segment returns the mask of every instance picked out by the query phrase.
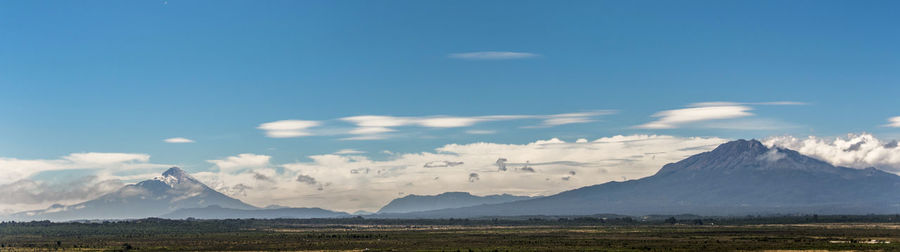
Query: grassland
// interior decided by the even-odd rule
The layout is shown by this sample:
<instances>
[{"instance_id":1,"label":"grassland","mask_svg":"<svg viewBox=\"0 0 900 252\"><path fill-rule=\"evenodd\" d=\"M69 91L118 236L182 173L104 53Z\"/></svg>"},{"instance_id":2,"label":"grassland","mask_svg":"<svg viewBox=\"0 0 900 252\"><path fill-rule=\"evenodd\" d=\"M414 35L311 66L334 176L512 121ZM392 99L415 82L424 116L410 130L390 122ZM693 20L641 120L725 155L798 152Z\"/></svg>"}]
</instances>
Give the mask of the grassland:
<instances>
[{"instance_id":1,"label":"grassland","mask_svg":"<svg viewBox=\"0 0 900 252\"><path fill-rule=\"evenodd\" d=\"M177 221L157 219L96 223L63 223L33 222L0 224L0 251L64 250L247 250L408 251L587 251L593 250L616 251L680 251L847 250L900 251L900 223L884 222L871 222L736 224L721 220L724 224L701 223L697 221L652 221L636 222L553 220L360 220L239 220Z\"/></svg>"}]
</instances>

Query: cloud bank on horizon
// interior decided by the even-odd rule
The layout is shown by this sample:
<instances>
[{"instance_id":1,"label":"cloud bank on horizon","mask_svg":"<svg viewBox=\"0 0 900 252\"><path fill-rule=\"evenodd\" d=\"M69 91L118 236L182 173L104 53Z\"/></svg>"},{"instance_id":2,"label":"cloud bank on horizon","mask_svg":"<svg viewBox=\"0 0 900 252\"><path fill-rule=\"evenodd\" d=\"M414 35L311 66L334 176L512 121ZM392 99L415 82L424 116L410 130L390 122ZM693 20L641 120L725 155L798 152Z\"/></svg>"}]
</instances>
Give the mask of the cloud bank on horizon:
<instances>
[{"instance_id":1,"label":"cloud bank on horizon","mask_svg":"<svg viewBox=\"0 0 900 252\"><path fill-rule=\"evenodd\" d=\"M794 150L802 154L824 160L834 165L856 168L864 168L873 167L894 173L900 173L900 151L897 140L883 141L870 134L850 134L843 138L839 137L830 139L812 136L805 138L799 138L791 136L776 136L765 139L764 143L769 146L775 146Z\"/></svg>"},{"instance_id":2,"label":"cloud bank on horizon","mask_svg":"<svg viewBox=\"0 0 900 252\"><path fill-rule=\"evenodd\" d=\"M269 155L246 153L209 160L210 169L191 174L216 190L258 206L272 205L311 206L347 211L374 210L396 197L408 194L436 194L448 191L465 191L480 195L503 193L523 195L548 195L575 188L624 179L635 179L651 175L666 163L678 161L688 156L713 149L728 139L712 137L681 137L662 135L620 135L590 140L584 138L569 143L556 138L523 144L476 143L464 144L448 144L430 151L414 153L391 153L387 159L377 160L364 156L362 151L347 149L333 153L308 156L311 161L301 162L274 163ZM29 160L0 158L0 169L8 171L2 179L0 195L9 200L0 203L0 213L44 208L52 204L70 204L90 199L116 189L126 181L148 180L172 165L151 163L147 154L115 153L76 153L50 160ZM870 134L857 134L830 139L816 137L798 138L790 136L769 137L763 140L766 145L793 149L836 165L858 168L875 167L895 173L900 172L900 150L896 141L883 141ZM38 174L80 170L93 171L83 177L69 182L50 182L37 179Z\"/></svg>"},{"instance_id":3,"label":"cloud bank on horizon","mask_svg":"<svg viewBox=\"0 0 900 252\"><path fill-rule=\"evenodd\" d=\"M428 152L394 154L382 161L355 154L325 154L308 156L311 161L276 164L266 161L270 156L247 153L210 161L218 168L212 171L194 173L195 177L214 188L256 205L284 204L288 202L298 206L316 206L342 210L374 210L400 195L411 194L437 194L449 191L464 191L481 195L503 193L523 195L547 195L574 188L626 178L639 178L653 174L661 165L679 160L700 151L712 149L727 139L694 137L688 138L657 135L631 135L567 142L555 138L523 144L474 143L468 144L449 144ZM502 166L498 164L498 160L506 160Z\"/></svg>"},{"instance_id":4,"label":"cloud bank on horizon","mask_svg":"<svg viewBox=\"0 0 900 252\"><path fill-rule=\"evenodd\" d=\"M398 196L409 194L437 194L449 191L463 191L481 195L504 193L533 196L554 194L566 190L618 180L639 178L651 175L664 165L713 148L729 139L718 137L691 137L649 134L629 134L591 140L582 138L569 142L554 138L522 144L479 142L463 144L451 143L428 151L416 152L395 152L384 149L385 159L376 159L368 151L346 148L329 153L305 156L311 161L274 162L274 156L250 152L206 160L208 167L194 170L194 176L216 190L258 206L274 205L311 206L347 211L365 210L372 211ZM0 196L8 200L0 203L0 213L45 208L52 204L70 204L90 199L116 189L127 183L151 178L172 165L151 162L149 153L129 153L83 152L70 154L54 159L24 159L0 157ZM382 140L402 136L408 132L433 129L460 129L467 135L501 134L485 124L493 122L511 123L522 129L544 129L567 125L586 124L617 115L618 110L595 110L591 111L553 114L519 114L467 116L430 115L422 116L358 115L325 120L288 119L262 123L256 127L267 138L278 139L326 136L338 140ZM630 128L645 131L687 128L745 130L760 130L790 128L796 125L753 113L760 106L796 106L809 104L795 101L770 102L704 102L690 104L683 108L659 111L651 115L653 120ZM884 141L865 133L838 138L776 136L764 138L766 145L792 149L836 165L857 168L876 167L889 172L900 173L900 151L895 140ZM192 138L174 137L162 141L175 144L196 143ZM884 127L900 127L900 117L892 117Z\"/></svg>"}]
</instances>

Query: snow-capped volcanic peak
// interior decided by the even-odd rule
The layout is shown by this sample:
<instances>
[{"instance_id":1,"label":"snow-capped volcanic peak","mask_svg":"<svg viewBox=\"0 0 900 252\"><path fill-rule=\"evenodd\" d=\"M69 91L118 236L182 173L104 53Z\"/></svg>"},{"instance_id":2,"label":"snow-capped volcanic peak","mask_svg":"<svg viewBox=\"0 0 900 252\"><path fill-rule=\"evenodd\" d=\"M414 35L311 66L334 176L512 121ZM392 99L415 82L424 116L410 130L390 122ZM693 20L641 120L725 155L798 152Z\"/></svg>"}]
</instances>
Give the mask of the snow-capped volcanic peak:
<instances>
[{"instance_id":1,"label":"snow-capped volcanic peak","mask_svg":"<svg viewBox=\"0 0 900 252\"><path fill-rule=\"evenodd\" d=\"M154 180L160 181L174 188L177 184L181 184L191 179L189 175L179 168L177 167L172 167L166 171L160 176L153 177L153 181Z\"/></svg>"},{"instance_id":2,"label":"snow-capped volcanic peak","mask_svg":"<svg viewBox=\"0 0 900 252\"><path fill-rule=\"evenodd\" d=\"M161 174L164 176L171 176L180 178L183 177L189 177L189 176L186 172L181 169L177 167L171 167L163 173Z\"/></svg>"},{"instance_id":3,"label":"snow-capped volcanic peak","mask_svg":"<svg viewBox=\"0 0 900 252\"><path fill-rule=\"evenodd\" d=\"M157 176L152 179L154 180L161 181L166 184L174 188L176 184L180 183L179 182L179 180L177 177L171 176Z\"/></svg>"}]
</instances>

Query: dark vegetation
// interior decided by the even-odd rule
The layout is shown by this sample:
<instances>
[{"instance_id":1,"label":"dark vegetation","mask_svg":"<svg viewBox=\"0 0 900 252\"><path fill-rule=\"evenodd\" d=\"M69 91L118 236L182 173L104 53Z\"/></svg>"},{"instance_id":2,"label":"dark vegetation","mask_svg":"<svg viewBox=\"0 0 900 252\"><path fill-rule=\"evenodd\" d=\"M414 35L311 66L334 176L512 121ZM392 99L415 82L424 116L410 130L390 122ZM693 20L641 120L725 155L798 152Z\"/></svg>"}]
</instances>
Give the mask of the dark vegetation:
<instances>
[{"instance_id":1,"label":"dark vegetation","mask_svg":"<svg viewBox=\"0 0 900 252\"><path fill-rule=\"evenodd\" d=\"M691 215L630 217L609 215L584 217L543 217L456 219L431 219L415 220L348 218L342 219L204 220L186 220L148 219L121 221L54 223L48 221L34 222L0 222L0 251L59 249L76 250L355 250L509 251L532 250L617 250L621 251L702 250L708 251L786 249L881 250L900 250L900 215L876 215L854 216L839 215L819 216L814 215L792 216L699 217Z\"/></svg>"}]
</instances>

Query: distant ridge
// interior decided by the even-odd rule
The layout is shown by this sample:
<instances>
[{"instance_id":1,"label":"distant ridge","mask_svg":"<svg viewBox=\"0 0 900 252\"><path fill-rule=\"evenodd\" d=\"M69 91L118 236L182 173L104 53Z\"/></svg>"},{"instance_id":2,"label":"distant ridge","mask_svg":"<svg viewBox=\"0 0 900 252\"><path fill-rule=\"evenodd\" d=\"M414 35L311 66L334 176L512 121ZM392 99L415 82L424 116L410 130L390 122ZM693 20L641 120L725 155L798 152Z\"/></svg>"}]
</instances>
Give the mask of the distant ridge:
<instances>
[{"instance_id":1,"label":"distant ridge","mask_svg":"<svg viewBox=\"0 0 900 252\"><path fill-rule=\"evenodd\" d=\"M380 209L377 213L403 213L462 207L510 202L521 200L530 199L533 197L525 196L517 196L506 194L497 195L477 196L471 194L467 192L447 192L436 195L408 195L404 197L395 199Z\"/></svg>"},{"instance_id":2,"label":"distant ridge","mask_svg":"<svg viewBox=\"0 0 900 252\"><path fill-rule=\"evenodd\" d=\"M537 215L586 215L606 213L632 215L663 214L679 214L720 215L815 213L820 214L891 214L900 213L900 176L873 168L857 169L835 166L788 149L770 148L755 140L736 140L721 145L711 151L698 154L677 162L665 165L653 176L622 182L611 182L580 188L541 198L496 204L450 209L406 213L400 218L430 218Z\"/></svg>"}]
</instances>

